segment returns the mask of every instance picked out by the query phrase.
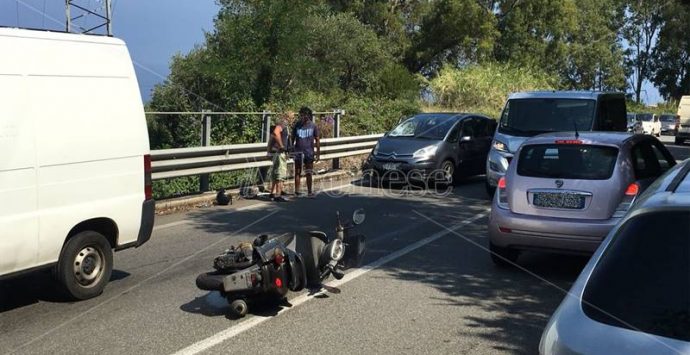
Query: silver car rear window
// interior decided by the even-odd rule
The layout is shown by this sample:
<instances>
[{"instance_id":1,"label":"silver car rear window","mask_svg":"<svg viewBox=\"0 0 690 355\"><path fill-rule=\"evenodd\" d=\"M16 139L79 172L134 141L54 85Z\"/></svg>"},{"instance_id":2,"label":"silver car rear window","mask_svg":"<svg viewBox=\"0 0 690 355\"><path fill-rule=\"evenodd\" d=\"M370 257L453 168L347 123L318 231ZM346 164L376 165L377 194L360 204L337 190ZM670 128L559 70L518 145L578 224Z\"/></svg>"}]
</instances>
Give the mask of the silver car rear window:
<instances>
[{"instance_id":1,"label":"silver car rear window","mask_svg":"<svg viewBox=\"0 0 690 355\"><path fill-rule=\"evenodd\" d=\"M531 177L595 180L606 180L611 177L618 157L618 149L614 147L578 144L540 144L523 146L518 160L517 173L522 176Z\"/></svg>"},{"instance_id":2,"label":"silver car rear window","mask_svg":"<svg viewBox=\"0 0 690 355\"><path fill-rule=\"evenodd\" d=\"M641 215L627 222L616 235L592 273L583 293L582 307L587 316L599 322L622 328L631 329L647 333L686 341L690 341L690 211L665 211Z\"/></svg>"}]
</instances>

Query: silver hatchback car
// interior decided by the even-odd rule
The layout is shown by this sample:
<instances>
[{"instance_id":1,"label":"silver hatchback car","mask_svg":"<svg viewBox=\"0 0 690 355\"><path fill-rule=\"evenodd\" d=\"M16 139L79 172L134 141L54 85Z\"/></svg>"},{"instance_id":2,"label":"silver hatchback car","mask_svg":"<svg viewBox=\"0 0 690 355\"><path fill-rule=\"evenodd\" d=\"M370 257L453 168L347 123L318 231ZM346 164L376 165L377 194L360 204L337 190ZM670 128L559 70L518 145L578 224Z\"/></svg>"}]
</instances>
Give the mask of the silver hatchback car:
<instances>
[{"instance_id":1,"label":"silver hatchback car","mask_svg":"<svg viewBox=\"0 0 690 355\"><path fill-rule=\"evenodd\" d=\"M690 159L671 169L667 174L656 181L635 203L629 212L610 233L587 264L544 330L540 344L540 353L547 355L600 354L690 354L690 175Z\"/></svg>"},{"instance_id":2,"label":"silver hatchback car","mask_svg":"<svg viewBox=\"0 0 690 355\"><path fill-rule=\"evenodd\" d=\"M540 135L527 140L518 151L505 176L500 179L493 203L488 227L492 260L501 267L516 261L521 251L526 249L589 254L595 251L603 239L620 220L637 197L644 190L657 178L676 164L674 158L664 146L654 137L624 133L602 132L589 132L577 134L573 132L565 132Z\"/></svg>"}]
</instances>

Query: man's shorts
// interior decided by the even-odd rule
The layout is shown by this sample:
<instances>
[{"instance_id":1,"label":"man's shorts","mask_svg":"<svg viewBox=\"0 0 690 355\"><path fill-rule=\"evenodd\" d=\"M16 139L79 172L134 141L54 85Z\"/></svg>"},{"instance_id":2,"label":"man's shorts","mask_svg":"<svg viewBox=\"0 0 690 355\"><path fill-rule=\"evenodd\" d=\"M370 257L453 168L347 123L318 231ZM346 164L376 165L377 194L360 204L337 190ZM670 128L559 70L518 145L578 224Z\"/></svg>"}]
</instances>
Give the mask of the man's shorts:
<instances>
[{"instance_id":1,"label":"man's shorts","mask_svg":"<svg viewBox=\"0 0 690 355\"><path fill-rule=\"evenodd\" d=\"M278 181L285 181L287 178L287 159L285 153L273 153L272 166L269 172L270 176L270 180L273 182Z\"/></svg>"},{"instance_id":2,"label":"man's shorts","mask_svg":"<svg viewBox=\"0 0 690 355\"><path fill-rule=\"evenodd\" d=\"M313 164L314 160L314 155L313 153L305 152L295 152L294 155L294 163L296 168L300 168L305 164Z\"/></svg>"}]
</instances>

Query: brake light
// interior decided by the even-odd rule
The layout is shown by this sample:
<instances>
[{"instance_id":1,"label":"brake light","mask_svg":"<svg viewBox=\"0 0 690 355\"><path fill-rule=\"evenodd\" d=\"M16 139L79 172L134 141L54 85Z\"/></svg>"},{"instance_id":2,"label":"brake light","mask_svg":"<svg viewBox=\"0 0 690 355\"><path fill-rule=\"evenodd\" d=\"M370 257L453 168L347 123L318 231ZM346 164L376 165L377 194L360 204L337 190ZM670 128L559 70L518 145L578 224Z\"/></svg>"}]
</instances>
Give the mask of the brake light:
<instances>
[{"instance_id":1,"label":"brake light","mask_svg":"<svg viewBox=\"0 0 690 355\"><path fill-rule=\"evenodd\" d=\"M144 156L144 168L145 190L145 200L149 200L153 198L152 179L152 168L151 157L149 153Z\"/></svg>"},{"instance_id":2,"label":"brake light","mask_svg":"<svg viewBox=\"0 0 690 355\"><path fill-rule=\"evenodd\" d=\"M501 177L498 182L497 191L496 193L497 197L497 203L498 207L505 209L509 208L508 202L507 185L506 179L505 177Z\"/></svg>"},{"instance_id":3,"label":"brake light","mask_svg":"<svg viewBox=\"0 0 690 355\"><path fill-rule=\"evenodd\" d=\"M613 217L623 217L627 212L634 202L639 193L640 189L638 184L632 183L627 187L621 202L618 206L613 215Z\"/></svg>"},{"instance_id":4,"label":"brake light","mask_svg":"<svg viewBox=\"0 0 690 355\"><path fill-rule=\"evenodd\" d=\"M498 182L498 188L501 189L505 189L506 187L506 181L505 177L501 177Z\"/></svg>"},{"instance_id":5,"label":"brake light","mask_svg":"<svg viewBox=\"0 0 690 355\"><path fill-rule=\"evenodd\" d=\"M583 141L579 140L557 140L556 139L555 144L583 144Z\"/></svg>"},{"instance_id":6,"label":"brake light","mask_svg":"<svg viewBox=\"0 0 690 355\"><path fill-rule=\"evenodd\" d=\"M280 280L282 279L278 277L276 278L275 279L274 283L277 288L282 288L283 284L282 280Z\"/></svg>"},{"instance_id":7,"label":"brake light","mask_svg":"<svg viewBox=\"0 0 690 355\"><path fill-rule=\"evenodd\" d=\"M635 183L631 183L627 188L625 194L627 196L635 196L637 195L639 191L639 186Z\"/></svg>"}]
</instances>

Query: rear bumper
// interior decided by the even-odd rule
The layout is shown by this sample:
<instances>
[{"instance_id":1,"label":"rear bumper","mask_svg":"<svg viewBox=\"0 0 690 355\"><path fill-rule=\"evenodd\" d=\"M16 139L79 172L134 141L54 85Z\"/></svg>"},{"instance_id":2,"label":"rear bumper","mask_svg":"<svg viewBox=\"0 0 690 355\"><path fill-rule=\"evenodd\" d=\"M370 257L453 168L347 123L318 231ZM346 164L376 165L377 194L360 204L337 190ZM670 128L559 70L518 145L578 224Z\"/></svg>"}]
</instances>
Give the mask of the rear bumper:
<instances>
[{"instance_id":1,"label":"rear bumper","mask_svg":"<svg viewBox=\"0 0 690 355\"><path fill-rule=\"evenodd\" d=\"M582 253L593 253L605 237L621 218L613 218L606 220L580 220L517 214L497 207L494 201L489 221L489 237L491 242L497 246L521 249L549 250Z\"/></svg>"},{"instance_id":2,"label":"rear bumper","mask_svg":"<svg viewBox=\"0 0 690 355\"><path fill-rule=\"evenodd\" d=\"M154 224L155 216L155 200L152 199L144 201L142 208L142 215L139 233L137 238L136 247L138 247L150 240L152 233Z\"/></svg>"}]
</instances>

